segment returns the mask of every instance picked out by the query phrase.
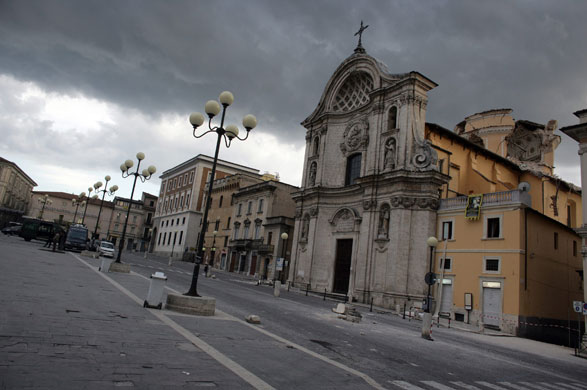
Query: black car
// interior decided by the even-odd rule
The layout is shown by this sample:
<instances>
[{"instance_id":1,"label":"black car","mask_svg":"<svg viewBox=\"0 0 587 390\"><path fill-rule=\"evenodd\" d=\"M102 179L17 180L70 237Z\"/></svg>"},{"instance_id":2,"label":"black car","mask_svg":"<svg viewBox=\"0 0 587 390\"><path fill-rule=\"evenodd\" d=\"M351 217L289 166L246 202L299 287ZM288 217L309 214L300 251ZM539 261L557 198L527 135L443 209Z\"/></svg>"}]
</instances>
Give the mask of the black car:
<instances>
[{"instance_id":1,"label":"black car","mask_svg":"<svg viewBox=\"0 0 587 390\"><path fill-rule=\"evenodd\" d=\"M22 223L10 222L8 226L5 227L1 230L3 234L10 235L18 235L20 232L22 228Z\"/></svg>"}]
</instances>

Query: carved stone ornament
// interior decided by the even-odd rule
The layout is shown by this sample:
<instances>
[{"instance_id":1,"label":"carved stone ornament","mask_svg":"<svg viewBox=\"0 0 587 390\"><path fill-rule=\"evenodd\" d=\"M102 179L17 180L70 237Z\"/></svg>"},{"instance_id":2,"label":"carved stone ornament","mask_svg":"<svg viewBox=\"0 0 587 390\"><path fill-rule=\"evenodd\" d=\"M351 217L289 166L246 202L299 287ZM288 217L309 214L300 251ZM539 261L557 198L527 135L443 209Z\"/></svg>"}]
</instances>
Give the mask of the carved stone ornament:
<instances>
[{"instance_id":1,"label":"carved stone ornament","mask_svg":"<svg viewBox=\"0 0 587 390\"><path fill-rule=\"evenodd\" d=\"M439 208L440 203L438 199L426 198L418 198L402 196L392 197L390 203L393 208L403 208L408 209L412 208L417 207L421 209L436 210Z\"/></svg>"},{"instance_id":2,"label":"carved stone ornament","mask_svg":"<svg viewBox=\"0 0 587 390\"><path fill-rule=\"evenodd\" d=\"M416 169L423 171L426 170L433 170L437 169L437 159L438 161L437 153L432 147L429 141L424 140L415 144L414 153L412 159L412 163Z\"/></svg>"},{"instance_id":3,"label":"carved stone ornament","mask_svg":"<svg viewBox=\"0 0 587 390\"><path fill-rule=\"evenodd\" d=\"M300 209L296 209L295 214L295 219L300 219L302 215L302 210Z\"/></svg>"},{"instance_id":4,"label":"carved stone ornament","mask_svg":"<svg viewBox=\"0 0 587 390\"><path fill-rule=\"evenodd\" d=\"M318 207L314 207L309 210L311 216L314 217L318 215Z\"/></svg>"},{"instance_id":5,"label":"carved stone ornament","mask_svg":"<svg viewBox=\"0 0 587 390\"><path fill-rule=\"evenodd\" d=\"M376 201L374 200L364 200L363 202L363 206L364 210L368 210L376 206Z\"/></svg>"},{"instance_id":6,"label":"carved stone ornament","mask_svg":"<svg viewBox=\"0 0 587 390\"><path fill-rule=\"evenodd\" d=\"M358 150L363 150L367 148L369 141L369 134L368 136L369 124L366 119L360 119L362 120L355 121L348 125L344 133L343 137L343 141L340 145L341 151L345 154L349 154Z\"/></svg>"}]
</instances>

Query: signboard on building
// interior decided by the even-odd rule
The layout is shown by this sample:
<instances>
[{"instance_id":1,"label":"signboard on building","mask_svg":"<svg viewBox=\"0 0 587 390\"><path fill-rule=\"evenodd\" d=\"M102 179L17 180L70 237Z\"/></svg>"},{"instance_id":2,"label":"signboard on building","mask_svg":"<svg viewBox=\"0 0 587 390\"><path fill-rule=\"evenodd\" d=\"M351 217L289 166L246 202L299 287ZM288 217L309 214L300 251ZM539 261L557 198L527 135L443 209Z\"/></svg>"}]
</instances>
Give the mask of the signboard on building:
<instances>
[{"instance_id":1,"label":"signboard on building","mask_svg":"<svg viewBox=\"0 0 587 390\"><path fill-rule=\"evenodd\" d=\"M466 219L478 219L480 215L480 212L483 199L483 194L477 195L470 195L469 194L465 214Z\"/></svg>"},{"instance_id":2,"label":"signboard on building","mask_svg":"<svg viewBox=\"0 0 587 390\"><path fill-rule=\"evenodd\" d=\"M283 269L284 262L284 258L280 258L282 257L276 259L276 271L282 271Z\"/></svg>"},{"instance_id":3,"label":"signboard on building","mask_svg":"<svg viewBox=\"0 0 587 390\"><path fill-rule=\"evenodd\" d=\"M582 313L583 311L583 302L581 301L573 301L573 307L575 312L578 313Z\"/></svg>"}]
</instances>

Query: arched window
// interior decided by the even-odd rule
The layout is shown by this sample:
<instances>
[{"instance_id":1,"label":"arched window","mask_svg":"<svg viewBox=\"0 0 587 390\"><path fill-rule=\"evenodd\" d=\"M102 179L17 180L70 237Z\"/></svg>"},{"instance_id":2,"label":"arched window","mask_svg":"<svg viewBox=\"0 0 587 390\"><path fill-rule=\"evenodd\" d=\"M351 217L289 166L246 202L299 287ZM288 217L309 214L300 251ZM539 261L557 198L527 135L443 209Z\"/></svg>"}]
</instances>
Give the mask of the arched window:
<instances>
[{"instance_id":1,"label":"arched window","mask_svg":"<svg viewBox=\"0 0 587 390\"><path fill-rule=\"evenodd\" d=\"M317 156L319 153L319 137L315 137L313 143L313 156Z\"/></svg>"},{"instance_id":2,"label":"arched window","mask_svg":"<svg viewBox=\"0 0 587 390\"><path fill-rule=\"evenodd\" d=\"M362 156L359 152L358 154L351 155L351 156L347 158L345 185L350 185L355 184L356 180L360 177L361 165L361 160Z\"/></svg>"},{"instance_id":3,"label":"arched window","mask_svg":"<svg viewBox=\"0 0 587 390\"><path fill-rule=\"evenodd\" d=\"M397 128L397 107L394 106L390 108L388 115L388 130L393 130Z\"/></svg>"}]
</instances>

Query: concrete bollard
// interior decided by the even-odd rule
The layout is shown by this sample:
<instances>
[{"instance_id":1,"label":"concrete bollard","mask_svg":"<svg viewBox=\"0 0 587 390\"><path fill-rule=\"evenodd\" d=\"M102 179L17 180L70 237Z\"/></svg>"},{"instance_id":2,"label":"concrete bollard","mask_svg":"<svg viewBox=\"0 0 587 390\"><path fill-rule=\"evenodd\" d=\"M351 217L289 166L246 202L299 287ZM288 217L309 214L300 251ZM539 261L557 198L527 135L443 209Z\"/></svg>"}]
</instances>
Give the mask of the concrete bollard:
<instances>
[{"instance_id":1,"label":"concrete bollard","mask_svg":"<svg viewBox=\"0 0 587 390\"><path fill-rule=\"evenodd\" d=\"M281 282L277 280L275 281L274 282L274 295L275 297L279 297L280 295Z\"/></svg>"},{"instance_id":2,"label":"concrete bollard","mask_svg":"<svg viewBox=\"0 0 587 390\"><path fill-rule=\"evenodd\" d=\"M422 318L422 338L429 340L432 340L431 333L432 318L432 314L427 312L424 312Z\"/></svg>"}]
</instances>

